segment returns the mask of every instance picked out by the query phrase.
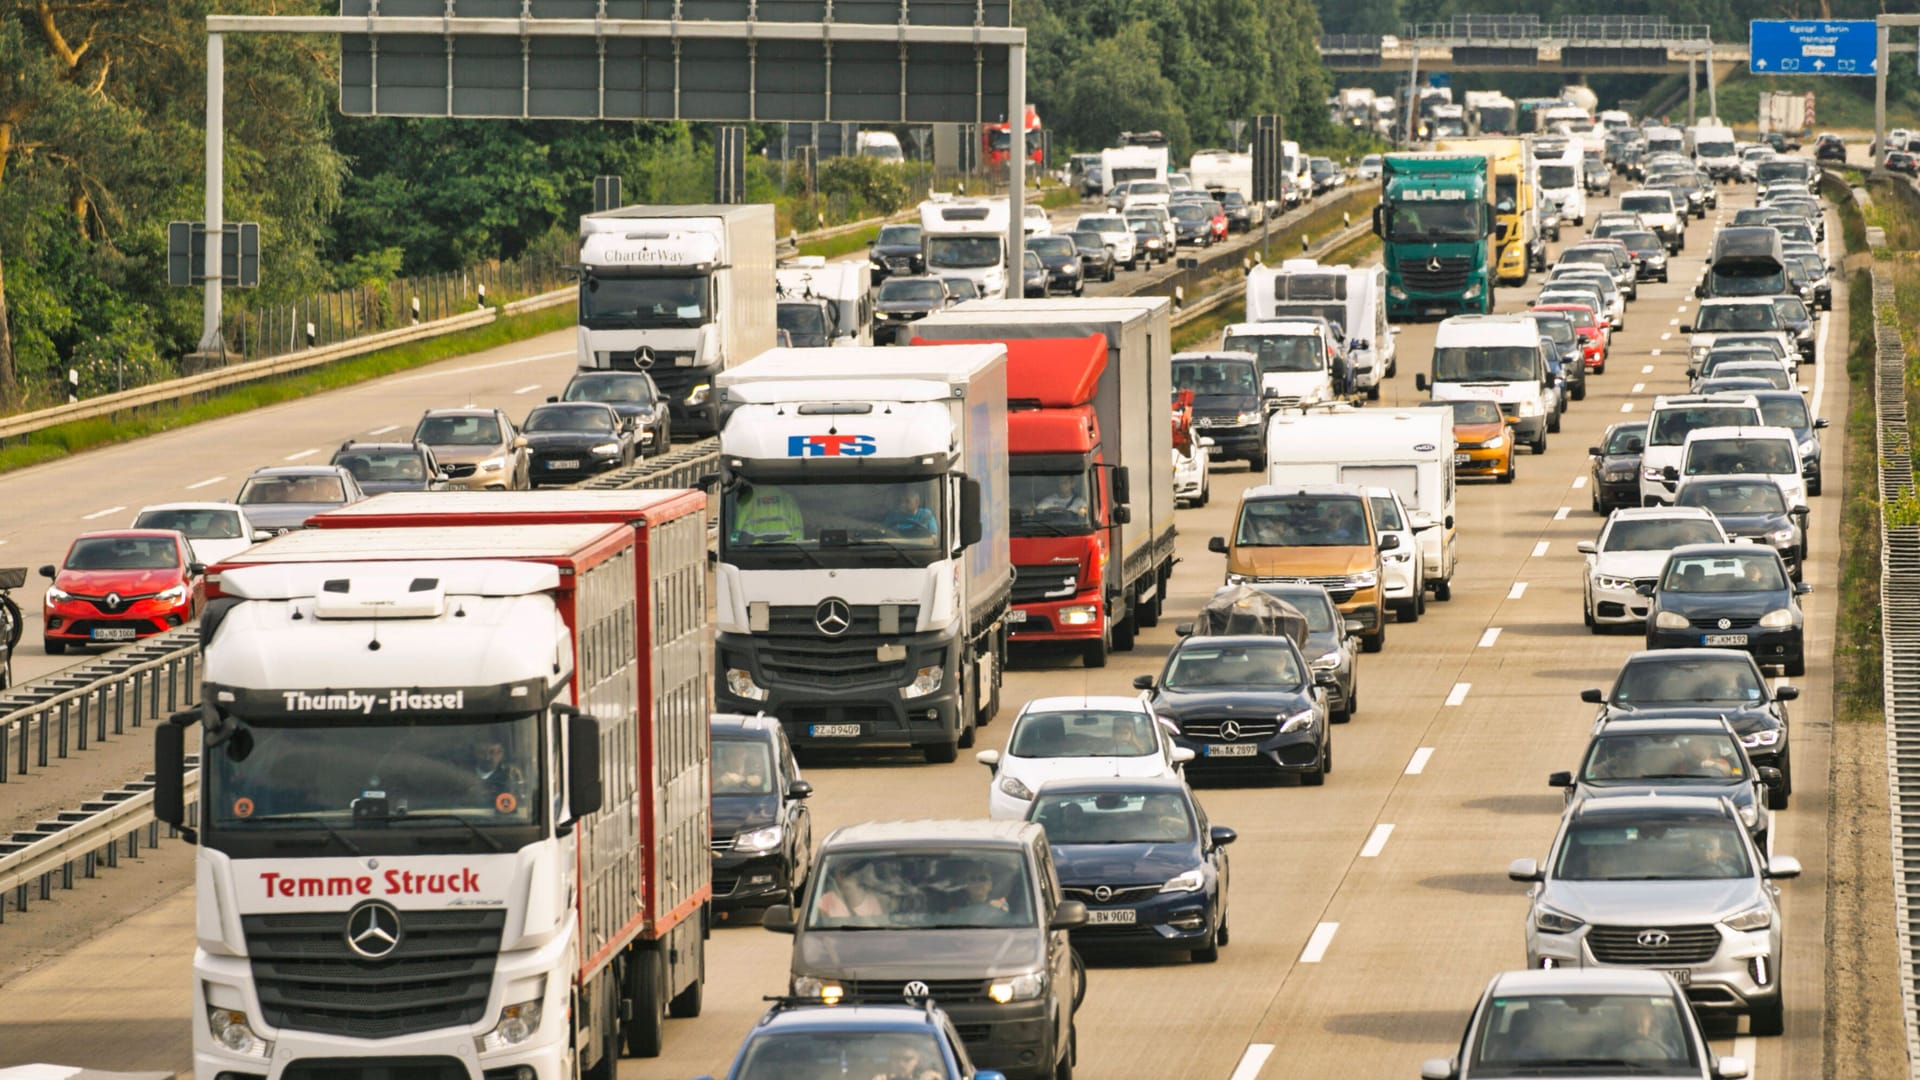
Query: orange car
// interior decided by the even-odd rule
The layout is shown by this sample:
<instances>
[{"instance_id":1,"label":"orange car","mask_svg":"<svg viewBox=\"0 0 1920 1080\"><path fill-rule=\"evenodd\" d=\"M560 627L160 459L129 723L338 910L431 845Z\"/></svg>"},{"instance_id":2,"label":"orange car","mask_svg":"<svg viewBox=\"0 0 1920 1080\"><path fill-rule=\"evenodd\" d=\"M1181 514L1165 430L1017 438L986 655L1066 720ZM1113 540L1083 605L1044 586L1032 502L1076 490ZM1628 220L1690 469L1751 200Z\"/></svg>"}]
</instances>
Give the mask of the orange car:
<instances>
[{"instance_id":1,"label":"orange car","mask_svg":"<svg viewBox=\"0 0 1920 1080\"><path fill-rule=\"evenodd\" d=\"M1512 420L1504 417L1497 402L1488 397L1450 400L1429 400L1420 404L1431 407L1451 407L1454 413L1454 433L1457 445L1454 457L1455 473L1458 478L1492 477L1503 483L1511 483L1516 475L1515 440L1510 429Z\"/></svg>"}]
</instances>

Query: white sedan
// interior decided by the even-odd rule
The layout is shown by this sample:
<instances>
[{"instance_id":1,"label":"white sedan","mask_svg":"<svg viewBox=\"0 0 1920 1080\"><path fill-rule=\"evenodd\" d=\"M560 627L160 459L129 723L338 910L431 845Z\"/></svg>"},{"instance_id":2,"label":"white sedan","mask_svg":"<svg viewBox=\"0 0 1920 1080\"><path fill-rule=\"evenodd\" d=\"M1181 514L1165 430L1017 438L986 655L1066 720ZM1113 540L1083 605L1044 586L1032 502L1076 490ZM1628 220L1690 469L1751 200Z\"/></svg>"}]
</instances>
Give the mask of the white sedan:
<instances>
[{"instance_id":1,"label":"white sedan","mask_svg":"<svg viewBox=\"0 0 1920 1080\"><path fill-rule=\"evenodd\" d=\"M990 770L989 817L1004 820L1025 819L1036 793L1049 781L1085 778L1183 776L1182 766L1194 756L1191 750L1175 746L1166 729L1140 698L1112 696L1066 696L1035 699L1023 707L1013 724L1005 751L983 750L975 758Z\"/></svg>"},{"instance_id":2,"label":"white sedan","mask_svg":"<svg viewBox=\"0 0 1920 1080\"><path fill-rule=\"evenodd\" d=\"M257 530L248 519L243 508L231 503L209 502L175 502L142 507L131 524L131 528L175 530L185 535L195 561L210 567L271 536L268 532Z\"/></svg>"},{"instance_id":3,"label":"white sedan","mask_svg":"<svg viewBox=\"0 0 1920 1080\"><path fill-rule=\"evenodd\" d=\"M1684 544L1728 542L1724 529L1714 515L1698 507L1659 506L1617 509L1611 514L1596 541L1580 541L1577 545L1586 562L1583 602L1583 621L1596 635L1611 626L1644 626L1651 602L1639 589L1656 581L1672 549Z\"/></svg>"}]
</instances>

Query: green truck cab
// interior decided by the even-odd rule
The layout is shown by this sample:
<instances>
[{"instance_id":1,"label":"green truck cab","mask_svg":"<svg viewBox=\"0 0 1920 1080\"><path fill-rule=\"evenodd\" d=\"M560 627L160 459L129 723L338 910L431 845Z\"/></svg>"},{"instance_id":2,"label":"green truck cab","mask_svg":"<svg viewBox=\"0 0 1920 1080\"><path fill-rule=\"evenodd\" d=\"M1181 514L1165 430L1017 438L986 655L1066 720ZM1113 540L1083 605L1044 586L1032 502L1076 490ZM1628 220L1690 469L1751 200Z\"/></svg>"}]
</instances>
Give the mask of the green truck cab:
<instances>
[{"instance_id":1,"label":"green truck cab","mask_svg":"<svg viewBox=\"0 0 1920 1080\"><path fill-rule=\"evenodd\" d=\"M1387 154L1383 162L1381 202L1374 212L1373 231L1383 239L1383 260L1387 273L1387 313L1391 320L1492 312L1496 258L1494 191L1488 157L1480 154L1446 153Z\"/></svg>"}]
</instances>

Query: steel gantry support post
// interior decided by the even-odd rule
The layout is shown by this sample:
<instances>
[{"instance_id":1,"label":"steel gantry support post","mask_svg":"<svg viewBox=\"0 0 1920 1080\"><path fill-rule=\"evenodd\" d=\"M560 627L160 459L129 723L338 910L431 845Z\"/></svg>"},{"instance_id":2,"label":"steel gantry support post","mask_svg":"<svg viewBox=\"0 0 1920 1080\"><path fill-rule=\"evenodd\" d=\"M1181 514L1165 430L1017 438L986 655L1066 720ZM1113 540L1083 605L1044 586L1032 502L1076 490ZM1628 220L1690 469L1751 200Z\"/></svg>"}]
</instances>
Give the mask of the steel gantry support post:
<instances>
[{"instance_id":1,"label":"steel gantry support post","mask_svg":"<svg viewBox=\"0 0 1920 1080\"><path fill-rule=\"evenodd\" d=\"M225 351L222 329L223 302L222 255L224 157L224 34L212 32L207 35L207 87L205 149L204 249L205 267L203 310L203 332L197 348L200 353L223 358Z\"/></svg>"},{"instance_id":2,"label":"steel gantry support post","mask_svg":"<svg viewBox=\"0 0 1920 1080\"><path fill-rule=\"evenodd\" d=\"M1027 147L1025 122L1026 86L1026 50L1024 45L1014 45L1009 48L1008 89L1008 201L1009 209L1008 238L1007 297L1017 299L1024 297L1024 208Z\"/></svg>"}]
</instances>

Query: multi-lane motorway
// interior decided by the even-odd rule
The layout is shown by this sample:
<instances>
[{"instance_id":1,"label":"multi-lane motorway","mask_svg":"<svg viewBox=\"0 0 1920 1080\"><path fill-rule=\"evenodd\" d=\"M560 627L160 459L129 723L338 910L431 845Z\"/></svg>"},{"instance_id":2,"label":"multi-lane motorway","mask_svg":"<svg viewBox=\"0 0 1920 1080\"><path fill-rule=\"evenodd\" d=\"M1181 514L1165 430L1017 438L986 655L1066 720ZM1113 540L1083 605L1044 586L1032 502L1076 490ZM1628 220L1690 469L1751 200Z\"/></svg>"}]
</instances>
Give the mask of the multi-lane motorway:
<instances>
[{"instance_id":1,"label":"multi-lane motorway","mask_svg":"<svg viewBox=\"0 0 1920 1080\"><path fill-rule=\"evenodd\" d=\"M1694 224L1670 284L1644 283L1604 375L1594 378L1545 456L1524 461L1513 486L1469 486L1460 494L1461 564L1450 603L1431 604L1419 624L1392 626L1385 652L1363 657L1360 713L1334 733L1338 768L1323 787L1206 788L1200 793L1212 819L1240 831L1232 856L1233 937L1217 966L1096 964L1079 1024L1080 1075L1093 1078L1412 1077L1422 1058L1449 1054L1475 996L1493 972L1522 963L1523 890L1503 873L1511 858L1544 855L1562 799L1544 780L1583 749L1593 708L1578 702L1581 687L1606 685L1639 636L1592 637L1580 622L1580 540L1594 536L1584 451L1610 422L1644 412L1655 395L1685 390L1685 321L1715 215ZM564 380L572 361L565 337L555 336L376 384L144 441L0 479L0 500L10 507L0 561L15 550L51 551L90 520L119 523L139 502L230 492L250 466L319 457L344 435L406 424L424 407L469 400L530 404ZM192 1038L186 990L193 944L191 891L183 891L0 989L0 1066L35 1060L164 1070L185 1068ZM1763 1040L1723 1033L1715 1047L1750 1058L1758 1078L1820 1075L1829 713L1839 517L1836 493L1814 501L1805 693L1795 709L1796 794L1774 844L1806 865L1806 876L1785 884L1787 1035ZM715 930L703 1017L669 1024L666 1057L622 1063L626 1077L689 1077L721 1071L768 995L784 990L790 939L745 924ZM970 760L934 767L898 760L810 764L817 831L870 818L982 816L988 773ZM1134 675L1156 672L1180 619L1171 616L1100 672L1035 662L1008 673L1003 719L1028 697L1078 691L1125 693ZM1170 613L1195 611L1221 580L1221 557L1206 553L1206 538L1226 531L1237 493L1253 480L1235 465L1218 472L1211 506L1182 512ZM1820 416L1845 415L1845 292L1827 317L1820 364L1804 371ZM1409 325L1399 339L1401 370L1380 403L1411 402L1434 335L1430 325ZM1830 493L1846 463L1836 427L1825 448ZM1723 189L1722 216L1751 201L1750 188ZM1521 308L1531 288L1501 290L1502 309ZM1004 738L1005 720L982 733L982 747ZM0 934L34 933L31 913Z\"/></svg>"}]
</instances>

